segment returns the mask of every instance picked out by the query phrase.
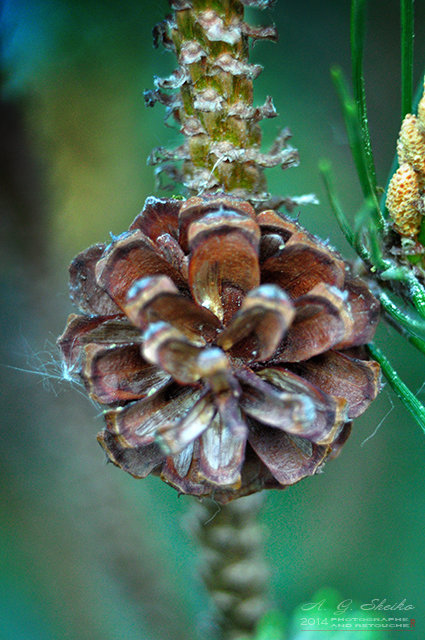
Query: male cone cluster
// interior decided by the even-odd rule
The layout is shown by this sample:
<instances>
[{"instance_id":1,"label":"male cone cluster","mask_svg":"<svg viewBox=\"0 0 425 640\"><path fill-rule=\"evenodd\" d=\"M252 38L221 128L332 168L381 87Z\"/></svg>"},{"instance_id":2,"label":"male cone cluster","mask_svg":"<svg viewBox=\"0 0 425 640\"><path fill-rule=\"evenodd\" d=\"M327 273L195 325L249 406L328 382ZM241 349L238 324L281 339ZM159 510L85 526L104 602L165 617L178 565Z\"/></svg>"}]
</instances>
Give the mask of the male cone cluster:
<instances>
[{"instance_id":1,"label":"male cone cluster","mask_svg":"<svg viewBox=\"0 0 425 640\"><path fill-rule=\"evenodd\" d=\"M393 221L394 230L402 236L416 240L420 232L425 208L425 96L423 95L418 106L418 115L407 114L402 123L397 144L397 151L399 167L392 177L387 192L386 206Z\"/></svg>"}]
</instances>

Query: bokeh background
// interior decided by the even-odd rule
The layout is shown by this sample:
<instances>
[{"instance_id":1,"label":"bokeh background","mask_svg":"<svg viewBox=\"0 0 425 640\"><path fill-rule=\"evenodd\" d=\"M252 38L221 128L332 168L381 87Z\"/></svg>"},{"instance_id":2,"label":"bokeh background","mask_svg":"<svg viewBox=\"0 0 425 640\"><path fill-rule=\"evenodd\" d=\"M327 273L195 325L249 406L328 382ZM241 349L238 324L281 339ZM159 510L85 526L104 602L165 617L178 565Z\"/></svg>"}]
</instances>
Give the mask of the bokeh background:
<instances>
[{"instance_id":1,"label":"bokeh background","mask_svg":"<svg viewBox=\"0 0 425 640\"><path fill-rule=\"evenodd\" d=\"M152 86L152 74L167 75L175 67L170 53L152 49L151 29L168 11L167 1L7 0L2 4L0 138L1 325L0 358L1 427L0 640L193 640L211 629L207 600L196 575L197 549L187 530L189 498L181 497L154 477L139 482L107 464L95 438L102 422L98 407L91 405L80 387L67 381L54 343L72 309L67 294L67 264L79 250L125 230L148 195L157 193L151 168L146 166L146 157L155 145L173 145L181 139L177 128L165 127L162 106L144 109L142 91ZM356 422L352 436L340 457L319 474L284 492L269 492L263 515L275 605L288 615L321 588L335 588L341 596L365 604L377 597L395 605L404 599L415 607L416 630L409 631L409 639L425 637L425 619L423 609L425 521L425 436L387 386L369 411ZM361 198L329 72L330 64L339 63L349 72L349 0L279 0L272 12L248 11L251 23L277 22L280 43L257 43L251 57L266 68L255 84L257 105L270 93L281 116L264 124L264 144L269 144L280 126L289 125L302 159L300 168L270 171L269 188L275 194L317 193L321 205L302 208L300 221L312 231L328 239L348 257L352 256L332 216L317 169L321 156L333 161L341 200L350 216L359 207ZM370 124L380 184L385 184L399 125L399 3L395 0L370 0L366 68ZM382 325L377 338L405 380L425 400L423 360L390 329ZM417 2L415 82L419 80L425 63L425 6Z\"/></svg>"}]
</instances>

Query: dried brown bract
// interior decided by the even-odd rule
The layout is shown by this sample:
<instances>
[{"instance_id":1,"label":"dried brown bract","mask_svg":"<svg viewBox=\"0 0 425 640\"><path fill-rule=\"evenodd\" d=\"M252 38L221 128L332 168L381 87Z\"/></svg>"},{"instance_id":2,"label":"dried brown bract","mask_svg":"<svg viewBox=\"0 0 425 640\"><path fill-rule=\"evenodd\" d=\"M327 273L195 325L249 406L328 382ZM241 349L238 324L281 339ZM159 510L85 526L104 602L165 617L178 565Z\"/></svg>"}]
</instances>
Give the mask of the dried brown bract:
<instances>
[{"instance_id":1,"label":"dried brown bract","mask_svg":"<svg viewBox=\"0 0 425 640\"><path fill-rule=\"evenodd\" d=\"M373 337L379 313L378 303L362 280L353 277L341 257L290 219L270 209L257 214L248 202L224 195L193 197L185 201L150 198L128 230L108 246L95 245L76 257L71 266L71 294L83 315L72 315L59 342L66 363L79 371L93 400L108 407L105 413L106 427L97 437L112 462L139 479L153 472L181 492L201 496L209 495L222 502L266 488L283 488L317 472L327 458L336 455L349 433L351 420L365 410L379 391L379 365L366 359L361 347Z\"/></svg>"}]
</instances>

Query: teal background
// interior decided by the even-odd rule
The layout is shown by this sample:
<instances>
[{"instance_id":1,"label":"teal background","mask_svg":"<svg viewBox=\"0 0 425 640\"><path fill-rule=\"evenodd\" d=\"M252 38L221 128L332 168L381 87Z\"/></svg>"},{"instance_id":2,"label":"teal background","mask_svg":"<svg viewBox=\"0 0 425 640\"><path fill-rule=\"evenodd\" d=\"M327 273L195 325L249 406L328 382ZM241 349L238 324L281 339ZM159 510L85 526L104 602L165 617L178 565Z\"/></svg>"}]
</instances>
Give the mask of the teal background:
<instances>
[{"instance_id":1,"label":"teal background","mask_svg":"<svg viewBox=\"0 0 425 640\"><path fill-rule=\"evenodd\" d=\"M212 630L204 589L196 577L197 550L187 530L189 498L181 497L153 477L139 482L105 463L95 437L102 424L98 409L90 404L81 388L65 380L54 342L72 308L67 295L67 264L80 249L125 230L155 188L152 170L145 161L153 146L179 144L178 129L163 126L164 108L144 109L142 91L152 86L152 74L167 75L175 67L171 54L151 47L151 27L168 12L167 2L122 2L9 0L2 5L1 196L1 317L0 366L1 425L0 640L167 640L191 640ZM360 604L379 597L394 605L405 599L415 607L416 629L408 632L409 639L425 637L425 620L423 612L425 495L425 436L386 385L377 401L354 425L353 434L339 458L327 466L324 473L304 481L284 492L269 492L263 516L275 604L288 615L320 589L329 586ZM329 73L330 65L337 62L349 73L349 1L280 0L272 12L248 12L252 24L275 21L281 34L279 44L257 43L251 57L266 68L255 84L257 105L270 93L281 116L264 124L264 145L270 144L279 127L289 125L302 160L299 169L269 171L269 189L275 194L317 193L321 205L302 208L300 222L352 257L330 211L316 165L322 156L332 160L344 209L352 216L362 201ZM376 156L378 179L384 186L393 155L399 123L399 30L398 1L371 0L366 55L366 78L372 141ZM424 400L424 361L387 326L381 325L377 339L410 387ZM415 81L419 81L425 58L425 6L416 2L417 24Z\"/></svg>"}]
</instances>

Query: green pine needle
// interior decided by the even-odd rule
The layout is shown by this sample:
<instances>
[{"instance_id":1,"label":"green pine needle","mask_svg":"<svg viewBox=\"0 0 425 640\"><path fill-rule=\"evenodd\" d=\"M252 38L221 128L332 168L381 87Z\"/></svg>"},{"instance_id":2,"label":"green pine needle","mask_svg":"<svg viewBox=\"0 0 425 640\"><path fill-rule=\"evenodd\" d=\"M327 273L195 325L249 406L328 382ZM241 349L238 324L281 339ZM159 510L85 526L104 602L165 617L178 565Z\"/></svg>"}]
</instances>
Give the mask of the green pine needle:
<instances>
[{"instance_id":1,"label":"green pine needle","mask_svg":"<svg viewBox=\"0 0 425 640\"><path fill-rule=\"evenodd\" d=\"M332 169L331 163L326 159L321 159L319 162L319 168L327 193L331 206L341 230L350 246L355 247L354 235L349 222L341 206L334 187Z\"/></svg>"},{"instance_id":2,"label":"green pine needle","mask_svg":"<svg viewBox=\"0 0 425 640\"><path fill-rule=\"evenodd\" d=\"M400 8L401 12L401 95L402 99L401 120L408 113L412 113L413 83L413 57L414 35L414 0L401 0Z\"/></svg>"},{"instance_id":3,"label":"green pine needle","mask_svg":"<svg viewBox=\"0 0 425 640\"><path fill-rule=\"evenodd\" d=\"M373 216L377 227L381 229L384 226L384 222L376 195L374 174L370 173L370 169L365 150L362 126L359 119L358 110L356 104L350 94L345 76L341 68L334 66L331 70L331 74L341 105L347 131L348 139L364 197L370 199L373 203Z\"/></svg>"},{"instance_id":4,"label":"green pine needle","mask_svg":"<svg viewBox=\"0 0 425 640\"><path fill-rule=\"evenodd\" d=\"M366 248L369 261L372 264L376 271L381 272L387 270L392 264L384 258L381 234L375 222L374 215L374 207L375 203L369 198L367 198L358 212L355 217L355 244L357 252L361 257Z\"/></svg>"},{"instance_id":5,"label":"green pine needle","mask_svg":"<svg viewBox=\"0 0 425 640\"><path fill-rule=\"evenodd\" d=\"M413 273L409 272L406 275L406 282L408 286L409 295L416 309L421 317L425 318L425 290L421 283L416 278Z\"/></svg>"},{"instance_id":6,"label":"green pine needle","mask_svg":"<svg viewBox=\"0 0 425 640\"><path fill-rule=\"evenodd\" d=\"M352 78L354 97L362 133L363 149L369 178L373 191L376 191L376 174L368 124L363 63L364 44L366 27L365 26L366 0L352 0L351 7L351 21L350 38L351 46Z\"/></svg>"},{"instance_id":7,"label":"green pine needle","mask_svg":"<svg viewBox=\"0 0 425 640\"><path fill-rule=\"evenodd\" d=\"M424 354L425 354L425 340L416 336L411 336L413 335L406 334L405 336L408 341L409 342L417 349Z\"/></svg>"},{"instance_id":8,"label":"green pine needle","mask_svg":"<svg viewBox=\"0 0 425 640\"><path fill-rule=\"evenodd\" d=\"M379 297L382 306L385 311L395 322L408 331L411 335L422 334L425 336L425 324L424 320L413 318L395 304L387 293L381 292Z\"/></svg>"},{"instance_id":9,"label":"green pine needle","mask_svg":"<svg viewBox=\"0 0 425 640\"><path fill-rule=\"evenodd\" d=\"M425 433L425 407L416 397L413 393L402 380L391 364L388 359L378 347L370 342L368 349L371 356L380 364L382 371L392 388L401 400L405 407L411 414Z\"/></svg>"}]
</instances>

